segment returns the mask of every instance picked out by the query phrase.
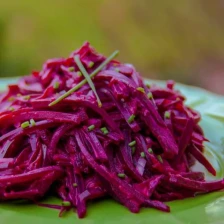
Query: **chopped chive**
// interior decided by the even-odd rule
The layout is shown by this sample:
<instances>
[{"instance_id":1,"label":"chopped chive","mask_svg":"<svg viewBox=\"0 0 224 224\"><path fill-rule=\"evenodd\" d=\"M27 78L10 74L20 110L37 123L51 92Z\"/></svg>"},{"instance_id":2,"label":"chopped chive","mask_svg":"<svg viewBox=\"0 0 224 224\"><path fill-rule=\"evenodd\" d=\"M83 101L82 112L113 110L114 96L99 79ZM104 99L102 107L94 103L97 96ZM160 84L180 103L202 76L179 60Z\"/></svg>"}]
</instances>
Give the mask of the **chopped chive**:
<instances>
[{"instance_id":1,"label":"chopped chive","mask_svg":"<svg viewBox=\"0 0 224 224\"><path fill-rule=\"evenodd\" d=\"M144 88L140 87L138 87L137 90L143 93L145 93L145 92Z\"/></svg>"},{"instance_id":2,"label":"chopped chive","mask_svg":"<svg viewBox=\"0 0 224 224\"><path fill-rule=\"evenodd\" d=\"M27 95L22 98L25 100L29 100L30 99L30 95Z\"/></svg>"},{"instance_id":3,"label":"chopped chive","mask_svg":"<svg viewBox=\"0 0 224 224\"><path fill-rule=\"evenodd\" d=\"M146 85L147 88L151 88L151 85L150 84L146 84Z\"/></svg>"},{"instance_id":4,"label":"chopped chive","mask_svg":"<svg viewBox=\"0 0 224 224\"><path fill-rule=\"evenodd\" d=\"M31 118L30 123L33 128L36 124L36 123L33 118L32 120Z\"/></svg>"},{"instance_id":5,"label":"chopped chive","mask_svg":"<svg viewBox=\"0 0 224 224\"><path fill-rule=\"evenodd\" d=\"M17 97L21 97L23 95L19 93L18 95L17 93Z\"/></svg>"},{"instance_id":6,"label":"chopped chive","mask_svg":"<svg viewBox=\"0 0 224 224\"><path fill-rule=\"evenodd\" d=\"M100 129L103 133L103 134L107 135L109 132L107 128L105 127L104 127Z\"/></svg>"},{"instance_id":7,"label":"chopped chive","mask_svg":"<svg viewBox=\"0 0 224 224\"><path fill-rule=\"evenodd\" d=\"M59 82L55 82L53 87L54 89L58 89L60 84Z\"/></svg>"},{"instance_id":8,"label":"chopped chive","mask_svg":"<svg viewBox=\"0 0 224 224\"><path fill-rule=\"evenodd\" d=\"M55 100L49 104L49 106L53 106L60 102L62 100L66 98L74 92L81 88L81 87L87 83L87 80L85 79L83 80L78 84L61 96L59 97ZM116 57L119 53L119 51L116 51L110 55L103 63L90 74L90 77L91 79L97 75L104 67Z\"/></svg>"},{"instance_id":9,"label":"chopped chive","mask_svg":"<svg viewBox=\"0 0 224 224\"><path fill-rule=\"evenodd\" d=\"M96 125L91 125L88 127L88 131L90 131L94 130L95 126Z\"/></svg>"},{"instance_id":10,"label":"chopped chive","mask_svg":"<svg viewBox=\"0 0 224 224\"><path fill-rule=\"evenodd\" d=\"M91 61L90 63L89 61L88 68L92 68L94 66L94 62Z\"/></svg>"},{"instance_id":11,"label":"chopped chive","mask_svg":"<svg viewBox=\"0 0 224 224\"><path fill-rule=\"evenodd\" d=\"M128 144L130 147L131 147L135 145L136 145L136 141L133 141Z\"/></svg>"},{"instance_id":12,"label":"chopped chive","mask_svg":"<svg viewBox=\"0 0 224 224\"><path fill-rule=\"evenodd\" d=\"M74 67L70 67L69 66L68 71L73 72L75 70Z\"/></svg>"},{"instance_id":13,"label":"chopped chive","mask_svg":"<svg viewBox=\"0 0 224 224\"><path fill-rule=\"evenodd\" d=\"M142 158L145 158L145 154L146 153L142 152L140 154Z\"/></svg>"},{"instance_id":14,"label":"chopped chive","mask_svg":"<svg viewBox=\"0 0 224 224\"><path fill-rule=\"evenodd\" d=\"M77 73L77 76L81 77L82 75L82 74L79 70Z\"/></svg>"},{"instance_id":15,"label":"chopped chive","mask_svg":"<svg viewBox=\"0 0 224 224\"><path fill-rule=\"evenodd\" d=\"M163 163L163 160L161 156L159 154L157 157L160 162Z\"/></svg>"},{"instance_id":16,"label":"chopped chive","mask_svg":"<svg viewBox=\"0 0 224 224\"><path fill-rule=\"evenodd\" d=\"M123 173L118 173L117 176L121 178L125 178L125 174Z\"/></svg>"},{"instance_id":17,"label":"chopped chive","mask_svg":"<svg viewBox=\"0 0 224 224\"><path fill-rule=\"evenodd\" d=\"M8 111L9 110L10 111L14 111L16 109L13 107L9 107Z\"/></svg>"},{"instance_id":18,"label":"chopped chive","mask_svg":"<svg viewBox=\"0 0 224 224\"><path fill-rule=\"evenodd\" d=\"M72 205L71 204L69 201L63 201L62 204L62 206L68 207Z\"/></svg>"},{"instance_id":19,"label":"chopped chive","mask_svg":"<svg viewBox=\"0 0 224 224\"><path fill-rule=\"evenodd\" d=\"M168 119L170 118L170 112L168 111L166 111L164 115L165 118Z\"/></svg>"},{"instance_id":20,"label":"chopped chive","mask_svg":"<svg viewBox=\"0 0 224 224\"><path fill-rule=\"evenodd\" d=\"M128 123L132 123L134 120L135 119L135 115L133 113L128 119Z\"/></svg>"},{"instance_id":21,"label":"chopped chive","mask_svg":"<svg viewBox=\"0 0 224 224\"><path fill-rule=\"evenodd\" d=\"M119 68L115 68L115 69L116 72L120 72L120 69Z\"/></svg>"},{"instance_id":22,"label":"chopped chive","mask_svg":"<svg viewBox=\"0 0 224 224\"><path fill-rule=\"evenodd\" d=\"M148 151L150 154L153 154L153 152L152 148L149 148Z\"/></svg>"},{"instance_id":23,"label":"chopped chive","mask_svg":"<svg viewBox=\"0 0 224 224\"><path fill-rule=\"evenodd\" d=\"M9 101L11 102L15 100L15 98L13 97L9 97L8 100Z\"/></svg>"},{"instance_id":24,"label":"chopped chive","mask_svg":"<svg viewBox=\"0 0 224 224\"><path fill-rule=\"evenodd\" d=\"M73 187L77 187L79 185L77 183L73 183Z\"/></svg>"},{"instance_id":25,"label":"chopped chive","mask_svg":"<svg viewBox=\"0 0 224 224\"><path fill-rule=\"evenodd\" d=\"M76 63L83 75L87 81L89 85L93 91L97 99L98 105L100 107L102 107L102 104L98 95L96 91L96 89L92 80L90 77L90 75L88 74L81 61L79 55L76 55L75 58L74 57Z\"/></svg>"},{"instance_id":26,"label":"chopped chive","mask_svg":"<svg viewBox=\"0 0 224 224\"><path fill-rule=\"evenodd\" d=\"M132 148L131 146L132 154L133 156L134 152L135 154L136 148L134 145Z\"/></svg>"},{"instance_id":27,"label":"chopped chive","mask_svg":"<svg viewBox=\"0 0 224 224\"><path fill-rule=\"evenodd\" d=\"M153 96L151 92L150 91L147 95L148 99L153 99Z\"/></svg>"},{"instance_id":28,"label":"chopped chive","mask_svg":"<svg viewBox=\"0 0 224 224\"><path fill-rule=\"evenodd\" d=\"M21 125L21 128L25 129L25 128L29 127L30 124L29 121L25 121L27 122L23 122Z\"/></svg>"}]
</instances>

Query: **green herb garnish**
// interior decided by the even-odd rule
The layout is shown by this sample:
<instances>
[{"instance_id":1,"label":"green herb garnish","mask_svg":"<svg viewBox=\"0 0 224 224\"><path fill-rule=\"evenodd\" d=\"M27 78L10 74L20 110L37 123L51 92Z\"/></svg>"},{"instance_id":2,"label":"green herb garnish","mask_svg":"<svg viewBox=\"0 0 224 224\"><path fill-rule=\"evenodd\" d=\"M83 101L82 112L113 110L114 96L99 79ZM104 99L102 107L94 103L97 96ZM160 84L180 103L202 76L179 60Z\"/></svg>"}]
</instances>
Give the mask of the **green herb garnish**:
<instances>
[{"instance_id":1,"label":"green herb garnish","mask_svg":"<svg viewBox=\"0 0 224 224\"><path fill-rule=\"evenodd\" d=\"M128 118L128 122L129 124L133 122L135 118L135 115L133 114Z\"/></svg>"},{"instance_id":2,"label":"green herb garnish","mask_svg":"<svg viewBox=\"0 0 224 224\"><path fill-rule=\"evenodd\" d=\"M70 67L69 66L68 71L72 72L76 69L74 67Z\"/></svg>"},{"instance_id":3,"label":"green herb garnish","mask_svg":"<svg viewBox=\"0 0 224 224\"><path fill-rule=\"evenodd\" d=\"M137 90L143 93L145 93L145 92L144 88L140 87L138 87Z\"/></svg>"},{"instance_id":4,"label":"green herb garnish","mask_svg":"<svg viewBox=\"0 0 224 224\"><path fill-rule=\"evenodd\" d=\"M166 111L164 115L165 118L168 119L169 119L171 115L169 111Z\"/></svg>"},{"instance_id":5,"label":"green herb garnish","mask_svg":"<svg viewBox=\"0 0 224 224\"><path fill-rule=\"evenodd\" d=\"M140 154L142 158L145 158L145 154L146 153L142 152Z\"/></svg>"},{"instance_id":6,"label":"green herb garnish","mask_svg":"<svg viewBox=\"0 0 224 224\"><path fill-rule=\"evenodd\" d=\"M133 141L128 144L130 147L131 147L135 145L136 145L136 141Z\"/></svg>"},{"instance_id":7,"label":"green herb garnish","mask_svg":"<svg viewBox=\"0 0 224 224\"><path fill-rule=\"evenodd\" d=\"M91 61L90 63L89 61L88 68L92 68L94 66L94 62Z\"/></svg>"},{"instance_id":8,"label":"green herb garnish","mask_svg":"<svg viewBox=\"0 0 224 224\"><path fill-rule=\"evenodd\" d=\"M120 173L116 175L121 178L125 178L125 174L124 173Z\"/></svg>"},{"instance_id":9,"label":"green herb garnish","mask_svg":"<svg viewBox=\"0 0 224 224\"><path fill-rule=\"evenodd\" d=\"M163 160L161 156L159 154L157 157L160 162L163 163Z\"/></svg>"},{"instance_id":10,"label":"green herb garnish","mask_svg":"<svg viewBox=\"0 0 224 224\"><path fill-rule=\"evenodd\" d=\"M49 104L49 106L53 106L60 102L62 100L66 98L74 92L81 88L81 87L87 83L87 80L85 79L83 80L78 84L74 87L58 98ZM119 54L119 51L116 51L111 55L96 69L90 74L90 77L91 79L97 75L105 66Z\"/></svg>"},{"instance_id":11,"label":"green herb garnish","mask_svg":"<svg viewBox=\"0 0 224 224\"><path fill-rule=\"evenodd\" d=\"M31 119L30 121L31 127L34 127L36 124L37 123L33 120L35 119Z\"/></svg>"},{"instance_id":12,"label":"green herb garnish","mask_svg":"<svg viewBox=\"0 0 224 224\"><path fill-rule=\"evenodd\" d=\"M107 135L109 132L107 128L105 127L104 127L100 129L104 135Z\"/></svg>"},{"instance_id":13,"label":"green herb garnish","mask_svg":"<svg viewBox=\"0 0 224 224\"><path fill-rule=\"evenodd\" d=\"M95 126L96 125L91 125L88 127L88 131L90 131L94 130Z\"/></svg>"},{"instance_id":14,"label":"green herb garnish","mask_svg":"<svg viewBox=\"0 0 224 224\"><path fill-rule=\"evenodd\" d=\"M81 77L82 75L83 74L79 71L77 71L77 76Z\"/></svg>"},{"instance_id":15,"label":"green herb garnish","mask_svg":"<svg viewBox=\"0 0 224 224\"><path fill-rule=\"evenodd\" d=\"M67 201L63 201L62 204L62 206L67 207L71 206L71 202Z\"/></svg>"},{"instance_id":16,"label":"green herb garnish","mask_svg":"<svg viewBox=\"0 0 224 224\"><path fill-rule=\"evenodd\" d=\"M25 121L27 122L23 122L21 125L21 128L25 129L25 128L29 127L30 124L29 121Z\"/></svg>"},{"instance_id":17,"label":"green herb garnish","mask_svg":"<svg viewBox=\"0 0 224 224\"><path fill-rule=\"evenodd\" d=\"M150 91L147 95L148 99L153 99L153 96L151 92Z\"/></svg>"},{"instance_id":18,"label":"green herb garnish","mask_svg":"<svg viewBox=\"0 0 224 224\"><path fill-rule=\"evenodd\" d=\"M94 93L97 99L98 105L100 107L102 107L102 104L98 95L96 91L95 85L94 84L92 80L84 67L80 59L79 55L76 55L75 58L74 57L76 63L83 75L87 81L89 85Z\"/></svg>"},{"instance_id":19,"label":"green herb garnish","mask_svg":"<svg viewBox=\"0 0 224 224\"><path fill-rule=\"evenodd\" d=\"M77 183L73 183L73 187L77 187L79 185Z\"/></svg>"},{"instance_id":20,"label":"green herb garnish","mask_svg":"<svg viewBox=\"0 0 224 224\"><path fill-rule=\"evenodd\" d=\"M149 148L148 151L150 154L153 154L153 152L152 148Z\"/></svg>"},{"instance_id":21,"label":"green herb garnish","mask_svg":"<svg viewBox=\"0 0 224 224\"><path fill-rule=\"evenodd\" d=\"M133 156L134 152L135 154L136 148L134 145L132 148L131 146L132 154Z\"/></svg>"},{"instance_id":22,"label":"green herb garnish","mask_svg":"<svg viewBox=\"0 0 224 224\"><path fill-rule=\"evenodd\" d=\"M54 89L58 89L60 84L59 82L55 82L53 87Z\"/></svg>"},{"instance_id":23,"label":"green herb garnish","mask_svg":"<svg viewBox=\"0 0 224 224\"><path fill-rule=\"evenodd\" d=\"M9 107L8 110L10 111L14 111L16 109L13 107Z\"/></svg>"}]
</instances>

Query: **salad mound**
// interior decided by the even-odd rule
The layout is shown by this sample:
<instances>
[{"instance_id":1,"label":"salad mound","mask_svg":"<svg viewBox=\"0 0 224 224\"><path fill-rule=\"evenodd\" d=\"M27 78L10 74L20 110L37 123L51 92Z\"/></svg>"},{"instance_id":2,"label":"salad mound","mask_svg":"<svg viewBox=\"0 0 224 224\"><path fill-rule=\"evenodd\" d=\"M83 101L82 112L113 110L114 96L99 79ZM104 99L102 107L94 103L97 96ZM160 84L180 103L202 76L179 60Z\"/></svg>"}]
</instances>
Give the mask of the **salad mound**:
<instances>
[{"instance_id":1,"label":"salad mound","mask_svg":"<svg viewBox=\"0 0 224 224\"><path fill-rule=\"evenodd\" d=\"M17 84L9 85L8 90L0 94L0 201L20 199L26 199L45 207L60 209L60 214L75 207L79 218L85 217L87 208L87 202L99 198L110 197L127 207L131 212L138 213L141 207L149 207L169 212L170 208L164 202L192 197L199 193L206 193L219 190L224 188L224 180L207 182L203 172L194 172L190 169L198 160L211 174L216 175L216 171L203 154L203 142L208 140L204 137L203 132L198 123L201 115L184 104L185 99L178 90L174 90L174 81L167 81L167 85L163 88L155 85L145 85L142 78L133 66L129 64L124 64L114 59L118 52L114 53L108 58L96 52L87 42L82 47L74 52L67 58L49 59L43 66L42 70L21 78ZM61 198L62 202L60 206L44 204L39 201L50 192Z\"/></svg>"}]
</instances>

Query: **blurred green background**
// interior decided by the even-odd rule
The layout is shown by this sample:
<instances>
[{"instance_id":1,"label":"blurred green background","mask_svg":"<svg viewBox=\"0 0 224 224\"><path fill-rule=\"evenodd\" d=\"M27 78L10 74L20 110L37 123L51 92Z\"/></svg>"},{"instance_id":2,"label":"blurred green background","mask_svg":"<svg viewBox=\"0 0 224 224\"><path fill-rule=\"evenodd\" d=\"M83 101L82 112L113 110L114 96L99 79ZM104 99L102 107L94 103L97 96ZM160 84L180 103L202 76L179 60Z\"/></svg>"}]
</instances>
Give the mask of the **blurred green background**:
<instances>
[{"instance_id":1,"label":"blurred green background","mask_svg":"<svg viewBox=\"0 0 224 224\"><path fill-rule=\"evenodd\" d=\"M120 60L134 64L144 77L166 79L174 79L180 82L201 86L215 92L224 94L223 84L224 80L224 2L220 0L37 0L9 0L5 1L0 0L0 76L5 77L27 75L33 70L39 70L46 59L56 57L66 57L87 39L99 51L107 55L117 48L121 51Z\"/></svg>"}]
</instances>

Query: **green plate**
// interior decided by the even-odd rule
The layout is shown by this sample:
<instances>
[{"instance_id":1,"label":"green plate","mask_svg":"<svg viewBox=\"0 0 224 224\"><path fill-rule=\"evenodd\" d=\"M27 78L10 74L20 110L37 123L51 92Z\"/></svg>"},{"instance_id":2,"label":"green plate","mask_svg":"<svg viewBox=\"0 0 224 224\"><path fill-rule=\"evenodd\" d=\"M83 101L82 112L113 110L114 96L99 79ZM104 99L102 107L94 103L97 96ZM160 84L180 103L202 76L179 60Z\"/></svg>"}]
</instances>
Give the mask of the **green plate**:
<instances>
[{"instance_id":1,"label":"green plate","mask_svg":"<svg viewBox=\"0 0 224 224\"><path fill-rule=\"evenodd\" d=\"M0 205L0 223L3 224L13 223L22 224L28 223L37 224L41 223L56 224L85 223L93 224L104 223L108 224L117 223L126 223L130 224L143 223L155 223L178 224L184 223L188 224L195 223L200 224L211 223L218 224L224 223L224 192L217 192L199 196L194 198L176 201L169 203L171 209L171 213L165 213L152 209L142 209L139 214L131 214L126 208L111 200L105 200L99 201L89 204L86 218L79 220L74 212L69 212L62 218L58 218L58 211L45 208L42 208L32 204L10 203L4 203ZM216 178L219 179L224 177L224 165L223 167L224 152L224 97L219 96L198 88L178 84L176 88L180 90L187 98L187 104L201 112L202 118L201 125L207 138L210 139L210 143L206 143L205 147L206 149L206 156L210 159L218 174ZM11 79L0 79L0 89L4 89L8 83L15 81ZM54 198L50 198L45 201L52 203L59 203L59 200ZM199 170L204 170L198 163L192 169ZM164 86L164 82L160 81L146 81L160 84ZM207 179L215 179L207 173Z\"/></svg>"}]
</instances>

